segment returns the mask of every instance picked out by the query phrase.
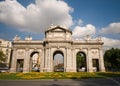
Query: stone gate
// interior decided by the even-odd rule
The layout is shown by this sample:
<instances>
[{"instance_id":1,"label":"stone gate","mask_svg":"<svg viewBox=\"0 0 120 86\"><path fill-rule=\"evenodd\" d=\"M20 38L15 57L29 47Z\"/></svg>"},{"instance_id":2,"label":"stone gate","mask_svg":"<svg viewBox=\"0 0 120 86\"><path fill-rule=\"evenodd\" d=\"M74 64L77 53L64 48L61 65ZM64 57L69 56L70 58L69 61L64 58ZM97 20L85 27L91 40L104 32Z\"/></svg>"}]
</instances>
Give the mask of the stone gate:
<instances>
[{"instance_id":1,"label":"stone gate","mask_svg":"<svg viewBox=\"0 0 120 86\"><path fill-rule=\"evenodd\" d=\"M25 40L21 40L20 37L17 36L15 37L13 43L12 41L13 46L11 62L11 65L10 72L17 72L21 71L26 73L27 72L31 72L33 66L37 68L39 68L40 72L53 72L54 70L54 56L56 53L60 53L64 56L63 60L64 67L63 71L66 72L77 72L77 64L76 60L78 52L79 53L83 53L85 56L85 66L81 67L83 68L88 72L94 72L97 67L98 71L104 72L105 71L103 58L102 49L103 42L102 42L101 38L93 39L92 39L88 36L83 40L76 40L72 39L72 31L69 29L65 27L57 26L50 26L45 32L45 39L43 40L32 40L32 38L30 37L25 38ZM99 66L94 66L94 62ZM37 54L37 58L33 57Z\"/></svg>"}]
</instances>

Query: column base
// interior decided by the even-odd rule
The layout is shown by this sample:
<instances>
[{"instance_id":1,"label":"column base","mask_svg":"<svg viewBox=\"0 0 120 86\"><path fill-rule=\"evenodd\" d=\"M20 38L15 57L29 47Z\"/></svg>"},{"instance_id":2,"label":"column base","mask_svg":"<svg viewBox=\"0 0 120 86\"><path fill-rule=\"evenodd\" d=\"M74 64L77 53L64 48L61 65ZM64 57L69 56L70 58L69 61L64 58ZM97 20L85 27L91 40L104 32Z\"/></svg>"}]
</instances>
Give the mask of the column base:
<instances>
[{"instance_id":1,"label":"column base","mask_svg":"<svg viewBox=\"0 0 120 86\"><path fill-rule=\"evenodd\" d=\"M106 72L105 69L101 69L100 72Z\"/></svg>"},{"instance_id":2,"label":"column base","mask_svg":"<svg viewBox=\"0 0 120 86\"><path fill-rule=\"evenodd\" d=\"M23 71L23 73L29 73L30 72L28 68L24 68Z\"/></svg>"},{"instance_id":3,"label":"column base","mask_svg":"<svg viewBox=\"0 0 120 86\"><path fill-rule=\"evenodd\" d=\"M50 69L51 68L43 68L43 72L51 72Z\"/></svg>"},{"instance_id":4,"label":"column base","mask_svg":"<svg viewBox=\"0 0 120 86\"><path fill-rule=\"evenodd\" d=\"M87 72L93 72L93 69L88 69Z\"/></svg>"},{"instance_id":5,"label":"column base","mask_svg":"<svg viewBox=\"0 0 120 86\"><path fill-rule=\"evenodd\" d=\"M14 68L10 68L10 73L16 73L16 69Z\"/></svg>"},{"instance_id":6,"label":"column base","mask_svg":"<svg viewBox=\"0 0 120 86\"><path fill-rule=\"evenodd\" d=\"M76 72L76 70L72 68L66 68L65 72Z\"/></svg>"}]
</instances>

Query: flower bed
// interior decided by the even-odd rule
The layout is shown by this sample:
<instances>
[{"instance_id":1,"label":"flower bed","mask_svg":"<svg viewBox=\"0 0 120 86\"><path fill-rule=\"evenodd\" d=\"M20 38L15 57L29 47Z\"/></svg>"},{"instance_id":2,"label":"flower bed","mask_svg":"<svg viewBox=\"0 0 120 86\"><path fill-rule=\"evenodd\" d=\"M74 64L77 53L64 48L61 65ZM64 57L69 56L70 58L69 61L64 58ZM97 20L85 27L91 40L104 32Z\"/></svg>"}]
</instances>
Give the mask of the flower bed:
<instances>
[{"instance_id":1,"label":"flower bed","mask_svg":"<svg viewBox=\"0 0 120 86\"><path fill-rule=\"evenodd\" d=\"M101 73L103 72L98 72L94 73L96 72L91 73L85 72L46 72L48 73L44 72L40 73L36 72L33 72L29 73L0 73L0 78L1 80L8 79L14 80L17 79L29 80L30 79L81 79L94 78L98 78L113 77L120 77L120 72L107 72Z\"/></svg>"}]
</instances>

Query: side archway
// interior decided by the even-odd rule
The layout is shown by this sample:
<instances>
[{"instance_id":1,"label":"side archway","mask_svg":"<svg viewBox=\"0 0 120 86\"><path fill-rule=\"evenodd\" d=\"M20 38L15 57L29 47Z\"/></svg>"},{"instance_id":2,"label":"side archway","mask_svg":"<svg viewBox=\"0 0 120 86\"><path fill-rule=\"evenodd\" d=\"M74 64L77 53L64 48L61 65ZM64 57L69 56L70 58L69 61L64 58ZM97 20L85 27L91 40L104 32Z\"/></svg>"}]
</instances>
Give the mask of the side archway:
<instances>
[{"instance_id":1,"label":"side archway","mask_svg":"<svg viewBox=\"0 0 120 86\"><path fill-rule=\"evenodd\" d=\"M64 54L60 51L55 51L53 55L53 71L56 72L64 72Z\"/></svg>"},{"instance_id":2,"label":"side archway","mask_svg":"<svg viewBox=\"0 0 120 86\"><path fill-rule=\"evenodd\" d=\"M37 51L33 51L30 55L30 71L39 72L40 70L40 53Z\"/></svg>"},{"instance_id":3,"label":"side archway","mask_svg":"<svg viewBox=\"0 0 120 86\"><path fill-rule=\"evenodd\" d=\"M86 54L83 52L81 51L77 53L76 56L76 71L79 72L83 72L87 71L87 67Z\"/></svg>"}]
</instances>

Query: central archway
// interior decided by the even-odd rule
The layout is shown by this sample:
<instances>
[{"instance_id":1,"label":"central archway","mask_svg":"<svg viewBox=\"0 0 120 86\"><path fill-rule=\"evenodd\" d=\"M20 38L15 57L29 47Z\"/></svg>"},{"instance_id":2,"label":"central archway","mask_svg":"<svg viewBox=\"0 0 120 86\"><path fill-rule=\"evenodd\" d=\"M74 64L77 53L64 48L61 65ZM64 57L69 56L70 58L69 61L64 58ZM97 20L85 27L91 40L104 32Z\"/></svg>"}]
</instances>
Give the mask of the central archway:
<instances>
[{"instance_id":1,"label":"central archway","mask_svg":"<svg viewBox=\"0 0 120 86\"><path fill-rule=\"evenodd\" d=\"M56 51L55 53L54 51L53 58L53 71L56 72L64 72L64 56L62 52L60 51Z\"/></svg>"}]
</instances>

